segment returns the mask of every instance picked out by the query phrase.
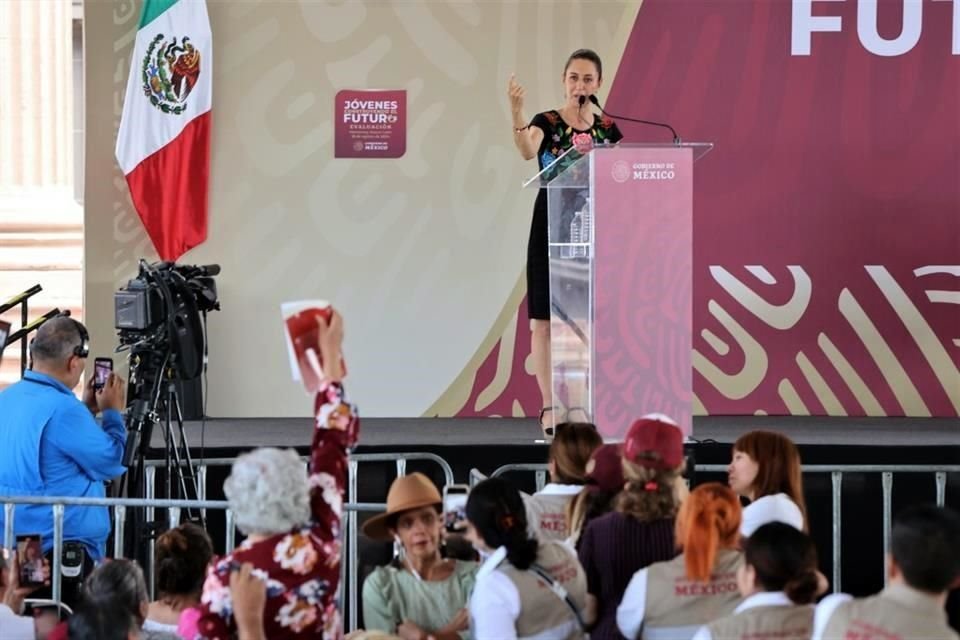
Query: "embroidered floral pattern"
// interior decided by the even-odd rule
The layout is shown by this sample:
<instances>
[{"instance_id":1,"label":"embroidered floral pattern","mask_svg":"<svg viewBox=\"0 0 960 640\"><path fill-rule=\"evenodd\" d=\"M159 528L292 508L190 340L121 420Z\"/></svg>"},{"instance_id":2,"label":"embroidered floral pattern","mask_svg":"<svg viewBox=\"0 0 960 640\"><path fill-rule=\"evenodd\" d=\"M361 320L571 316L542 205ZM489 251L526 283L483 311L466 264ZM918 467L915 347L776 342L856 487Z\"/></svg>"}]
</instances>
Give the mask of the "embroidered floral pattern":
<instances>
[{"instance_id":1,"label":"embroidered floral pattern","mask_svg":"<svg viewBox=\"0 0 960 640\"><path fill-rule=\"evenodd\" d=\"M557 111L549 111L536 115L531 124L540 128L545 132L538 155L540 170L544 170L572 147L576 147L578 153L571 153L561 159L554 168L544 176L546 180L550 180L568 167L582 155L596 145L617 143L623 136L611 118L594 116L594 125L588 130L582 131L572 128L565 122Z\"/></svg>"}]
</instances>

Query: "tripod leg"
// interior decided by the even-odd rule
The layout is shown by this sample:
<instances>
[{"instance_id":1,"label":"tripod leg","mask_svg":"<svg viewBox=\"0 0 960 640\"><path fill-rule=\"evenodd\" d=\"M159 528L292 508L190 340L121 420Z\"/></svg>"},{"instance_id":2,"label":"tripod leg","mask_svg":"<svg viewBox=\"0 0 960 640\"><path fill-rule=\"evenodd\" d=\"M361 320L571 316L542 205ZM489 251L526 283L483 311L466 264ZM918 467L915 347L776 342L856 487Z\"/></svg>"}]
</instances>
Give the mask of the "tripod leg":
<instances>
[{"instance_id":1,"label":"tripod leg","mask_svg":"<svg viewBox=\"0 0 960 640\"><path fill-rule=\"evenodd\" d=\"M171 388L170 417L175 418L178 430L177 434L171 433L171 439L179 438L179 442L175 444L174 452L180 485L186 499L200 499L200 489L198 484L187 437L185 432L182 412L178 394L175 385L171 382ZM199 516L202 526L206 526L204 514L200 512ZM197 515L190 509L187 516L195 520ZM193 495L189 494L188 486L193 491Z\"/></svg>"}]
</instances>

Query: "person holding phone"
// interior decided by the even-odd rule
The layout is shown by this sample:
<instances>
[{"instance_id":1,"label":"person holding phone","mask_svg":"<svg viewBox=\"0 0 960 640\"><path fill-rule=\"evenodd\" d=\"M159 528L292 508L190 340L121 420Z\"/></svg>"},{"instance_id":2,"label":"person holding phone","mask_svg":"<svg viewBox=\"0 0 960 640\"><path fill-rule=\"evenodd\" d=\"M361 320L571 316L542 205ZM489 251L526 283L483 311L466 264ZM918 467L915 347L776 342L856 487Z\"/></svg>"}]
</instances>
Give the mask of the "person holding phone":
<instances>
[{"instance_id":1,"label":"person holding phone","mask_svg":"<svg viewBox=\"0 0 960 640\"><path fill-rule=\"evenodd\" d=\"M46 615L31 617L21 615L25 599L44 584L49 584L49 565L41 559L41 567L40 584L23 584L19 579L20 565L16 554L11 554L8 562L6 549L0 556L0 637L4 640L24 640L45 639L57 623L56 616Z\"/></svg>"},{"instance_id":2,"label":"person holding phone","mask_svg":"<svg viewBox=\"0 0 960 640\"><path fill-rule=\"evenodd\" d=\"M112 358L100 357L95 358L94 377L94 390L98 391L104 388L109 378L113 371L113 362Z\"/></svg>"},{"instance_id":3,"label":"person holding phone","mask_svg":"<svg viewBox=\"0 0 960 640\"><path fill-rule=\"evenodd\" d=\"M121 413L126 404L125 383L113 373L108 376L102 389L94 391L94 377L89 378L80 402L73 393L83 374L90 351L89 334L81 323L67 316L56 316L42 325L31 345L32 368L24 373L23 379L0 393L0 492L4 495L37 496L105 497L105 482L126 472L122 462L127 433ZM62 539L81 543L88 557L87 567L103 558L111 524L107 507L66 506ZM17 505L14 524L16 534L42 532L42 550L48 554L53 546L53 525L51 508L46 505ZM101 424L94 419L97 413L103 414ZM69 604L73 594L65 593L65 601ZM0 527L4 526L4 515L0 511Z\"/></svg>"},{"instance_id":4,"label":"person holding phone","mask_svg":"<svg viewBox=\"0 0 960 640\"><path fill-rule=\"evenodd\" d=\"M415 473L395 479L389 490L386 511L364 522L363 533L371 539L395 542L399 557L390 566L376 568L365 581L362 592L364 629L394 633L406 640L425 640L430 637L440 640L456 640L469 637L466 608L474 583L477 567L475 562L444 558L441 553L445 523L441 496L432 481L423 474Z\"/></svg>"}]
</instances>

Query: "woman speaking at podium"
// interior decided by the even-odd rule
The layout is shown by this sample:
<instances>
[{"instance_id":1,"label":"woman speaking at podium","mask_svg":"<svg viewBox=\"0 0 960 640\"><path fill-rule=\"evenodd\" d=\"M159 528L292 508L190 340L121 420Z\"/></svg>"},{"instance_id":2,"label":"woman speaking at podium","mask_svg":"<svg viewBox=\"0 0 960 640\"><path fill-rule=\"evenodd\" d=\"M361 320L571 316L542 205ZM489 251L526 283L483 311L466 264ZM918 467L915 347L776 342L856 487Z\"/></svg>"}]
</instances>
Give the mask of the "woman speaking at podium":
<instances>
[{"instance_id":1,"label":"woman speaking at podium","mask_svg":"<svg viewBox=\"0 0 960 640\"><path fill-rule=\"evenodd\" d=\"M508 91L512 115L514 143L525 161L536 157L541 172L572 146L584 154L595 143L615 143L622 139L622 134L611 119L594 115L588 98L602 86L602 61L593 50L579 49L571 54L566 62L562 76L564 102L559 108L537 114L528 123L523 114L525 90L512 74L509 80ZM535 201L527 254L528 314L531 320L532 352L536 377L543 400L539 423L547 436L552 436L552 417L547 415L554 410L551 382L550 323L550 295L549 291L547 189L541 188Z\"/></svg>"}]
</instances>

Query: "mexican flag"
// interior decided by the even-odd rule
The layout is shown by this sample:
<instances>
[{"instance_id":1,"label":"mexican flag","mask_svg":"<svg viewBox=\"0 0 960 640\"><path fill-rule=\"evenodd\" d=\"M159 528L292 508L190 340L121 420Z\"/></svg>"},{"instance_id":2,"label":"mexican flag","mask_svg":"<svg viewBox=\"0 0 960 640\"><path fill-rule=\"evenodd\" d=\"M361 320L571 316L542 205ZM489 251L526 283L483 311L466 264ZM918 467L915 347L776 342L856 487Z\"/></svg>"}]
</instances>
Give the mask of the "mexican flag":
<instances>
[{"instance_id":1,"label":"mexican flag","mask_svg":"<svg viewBox=\"0 0 960 640\"><path fill-rule=\"evenodd\" d=\"M212 38L205 0L144 0L128 81L116 148L117 161L125 175L133 203L161 259L173 261L206 239L212 88Z\"/></svg>"}]
</instances>

